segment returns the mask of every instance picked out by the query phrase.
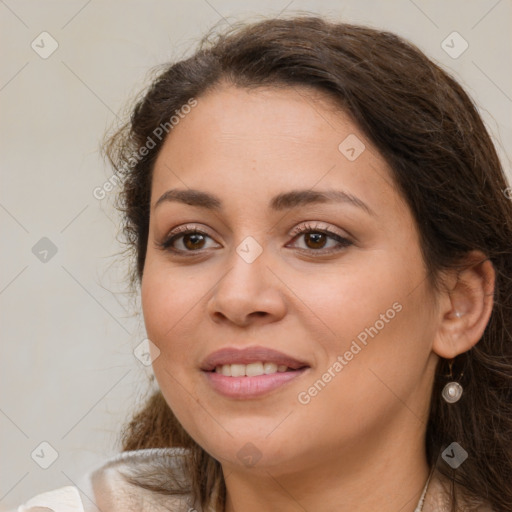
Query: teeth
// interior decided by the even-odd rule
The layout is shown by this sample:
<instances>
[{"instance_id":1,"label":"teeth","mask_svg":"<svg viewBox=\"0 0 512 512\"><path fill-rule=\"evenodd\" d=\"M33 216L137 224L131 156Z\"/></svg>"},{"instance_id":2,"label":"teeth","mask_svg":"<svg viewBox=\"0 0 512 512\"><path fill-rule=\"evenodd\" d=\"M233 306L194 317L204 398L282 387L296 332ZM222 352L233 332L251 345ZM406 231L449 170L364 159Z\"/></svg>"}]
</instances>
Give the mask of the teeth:
<instances>
[{"instance_id":1,"label":"teeth","mask_svg":"<svg viewBox=\"0 0 512 512\"><path fill-rule=\"evenodd\" d=\"M234 365L230 365L231 369L231 376L234 377L238 377L245 376L246 374L246 366L242 364L232 364Z\"/></svg>"},{"instance_id":2,"label":"teeth","mask_svg":"<svg viewBox=\"0 0 512 512\"><path fill-rule=\"evenodd\" d=\"M245 370L245 375L250 377L255 376L263 375L264 373L263 363L259 362L257 362L246 365Z\"/></svg>"},{"instance_id":3,"label":"teeth","mask_svg":"<svg viewBox=\"0 0 512 512\"><path fill-rule=\"evenodd\" d=\"M267 362L263 364L263 370L264 374L267 374L276 373L278 369L278 367L275 363Z\"/></svg>"},{"instance_id":4,"label":"teeth","mask_svg":"<svg viewBox=\"0 0 512 512\"><path fill-rule=\"evenodd\" d=\"M224 365L216 367L216 371L217 373L221 373L226 376L231 376L231 365ZM219 371L219 369L220 367L221 371Z\"/></svg>"},{"instance_id":5,"label":"teeth","mask_svg":"<svg viewBox=\"0 0 512 512\"><path fill-rule=\"evenodd\" d=\"M225 376L237 377L248 376L250 377L287 371L288 367L285 365L280 365L270 362L256 362L245 365L246 364L230 364L220 365L215 368L215 373L220 373Z\"/></svg>"}]
</instances>

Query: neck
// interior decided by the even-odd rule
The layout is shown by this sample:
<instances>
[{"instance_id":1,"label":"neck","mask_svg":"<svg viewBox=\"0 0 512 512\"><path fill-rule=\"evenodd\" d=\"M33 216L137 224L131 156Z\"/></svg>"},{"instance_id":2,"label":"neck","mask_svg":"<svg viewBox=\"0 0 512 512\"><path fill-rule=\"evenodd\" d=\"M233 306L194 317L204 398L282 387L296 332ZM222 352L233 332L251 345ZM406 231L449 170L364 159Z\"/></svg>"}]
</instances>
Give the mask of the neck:
<instances>
[{"instance_id":1,"label":"neck","mask_svg":"<svg viewBox=\"0 0 512 512\"><path fill-rule=\"evenodd\" d=\"M274 467L260 468L223 468L226 476L226 503L225 512L254 512L263 510L271 512L288 512L304 510L335 510L339 512L373 512L377 510L381 512L414 512L429 475L429 470L424 451L422 436L418 436L415 444L398 436L399 443L392 443L378 435L378 440L364 443L349 450L328 450L315 456L317 463L294 471L289 468L278 470ZM408 447L406 451L400 448L404 446Z\"/></svg>"}]
</instances>

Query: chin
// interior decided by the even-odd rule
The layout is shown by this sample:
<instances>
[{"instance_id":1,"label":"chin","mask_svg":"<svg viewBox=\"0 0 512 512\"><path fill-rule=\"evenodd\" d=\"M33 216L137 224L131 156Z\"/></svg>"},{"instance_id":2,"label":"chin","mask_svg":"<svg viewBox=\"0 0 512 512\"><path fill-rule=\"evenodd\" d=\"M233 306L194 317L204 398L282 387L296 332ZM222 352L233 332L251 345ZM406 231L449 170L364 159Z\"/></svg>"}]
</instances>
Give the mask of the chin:
<instances>
[{"instance_id":1,"label":"chin","mask_svg":"<svg viewBox=\"0 0 512 512\"><path fill-rule=\"evenodd\" d=\"M298 437L290 435L273 437L261 433L252 435L250 427L241 434L230 436L226 433L221 439L212 439L211 434L205 433L204 437L196 438L196 442L202 446L204 450L217 460L226 468L240 470L246 469L254 472L263 471L270 471L277 468L283 472L291 472L297 470L297 460L304 461L305 454L302 449L300 453L296 450L301 447L300 443L295 442L287 444L285 438L292 439ZM271 431L267 428L266 432Z\"/></svg>"}]
</instances>

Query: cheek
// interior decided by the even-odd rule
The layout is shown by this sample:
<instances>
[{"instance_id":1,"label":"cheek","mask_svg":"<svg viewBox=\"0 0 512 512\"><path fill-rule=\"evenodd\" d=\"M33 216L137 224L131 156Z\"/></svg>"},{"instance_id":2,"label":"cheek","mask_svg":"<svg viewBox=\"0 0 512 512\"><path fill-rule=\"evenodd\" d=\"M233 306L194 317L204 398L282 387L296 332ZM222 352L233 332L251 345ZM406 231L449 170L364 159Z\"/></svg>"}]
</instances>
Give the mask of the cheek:
<instances>
[{"instance_id":1,"label":"cheek","mask_svg":"<svg viewBox=\"0 0 512 512\"><path fill-rule=\"evenodd\" d=\"M319 273L312 275L298 273L291 277L294 292L307 307L302 318L310 318L316 322L322 331L325 331L325 341L340 350L355 337L378 322L379 332L382 328L381 315L385 315L384 321L395 318L397 309L410 299L411 284L415 279L415 269L406 266L403 262L399 265L380 254L376 253L366 258L365 264L356 265L352 264L341 265L325 274ZM389 322L385 322L385 329L387 329Z\"/></svg>"},{"instance_id":2,"label":"cheek","mask_svg":"<svg viewBox=\"0 0 512 512\"><path fill-rule=\"evenodd\" d=\"M164 387L176 388L172 384L173 377L179 378L181 383L197 371L201 349L200 344L205 342L200 328L201 320L199 310L201 299L208 290L208 285L200 286L201 280L197 280L197 273L191 272L181 272L175 269L169 269L169 263L148 260L141 284L141 295L142 309L147 336L158 348L160 353L153 363L154 374Z\"/></svg>"},{"instance_id":3,"label":"cheek","mask_svg":"<svg viewBox=\"0 0 512 512\"><path fill-rule=\"evenodd\" d=\"M173 411L180 412L180 421L184 411L188 411L192 407L194 390L187 378L190 372L189 368L193 363L190 358L190 349L191 337L187 335L186 326L187 313L191 311L191 306L180 291L180 278L174 272L171 280L170 274L163 269L158 270L152 263L146 265L141 285L141 294L142 308L145 326L148 338L158 349L158 355L152 362L153 371L163 395L166 401Z\"/></svg>"},{"instance_id":4,"label":"cheek","mask_svg":"<svg viewBox=\"0 0 512 512\"><path fill-rule=\"evenodd\" d=\"M162 334L171 324L168 315L172 301L172 297L165 281L161 279L155 279L155 275L151 270L150 266L144 273L141 285L141 299L143 316L146 329L149 339L159 347Z\"/></svg>"},{"instance_id":5,"label":"cheek","mask_svg":"<svg viewBox=\"0 0 512 512\"><path fill-rule=\"evenodd\" d=\"M184 317L193 306L190 290L194 290L179 272L170 272L168 268L154 260L149 256L145 266L141 286L141 298L144 321L149 339L159 346L172 336L180 327L179 320Z\"/></svg>"},{"instance_id":6,"label":"cheek","mask_svg":"<svg viewBox=\"0 0 512 512\"><path fill-rule=\"evenodd\" d=\"M369 412L360 408L356 396L369 396L377 404L382 397L384 407L388 394L391 401L395 400L387 385L401 396L406 396L417 384L416 380L423 372L430 349L433 331L429 315L430 298L422 281L423 277L421 261L412 255L408 258L374 252L366 265L349 267L351 272L343 270L323 278L320 286L311 286L311 277L301 277L296 280L294 290L311 309L315 323L324 327L327 334L318 338L325 349L326 361L322 361L314 377L329 381L328 392L322 390L322 399L316 401L315 406L336 402L352 409L361 419ZM343 357L343 370L338 373L332 368L339 355ZM336 378L324 374L330 367Z\"/></svg>"}]
</instances>

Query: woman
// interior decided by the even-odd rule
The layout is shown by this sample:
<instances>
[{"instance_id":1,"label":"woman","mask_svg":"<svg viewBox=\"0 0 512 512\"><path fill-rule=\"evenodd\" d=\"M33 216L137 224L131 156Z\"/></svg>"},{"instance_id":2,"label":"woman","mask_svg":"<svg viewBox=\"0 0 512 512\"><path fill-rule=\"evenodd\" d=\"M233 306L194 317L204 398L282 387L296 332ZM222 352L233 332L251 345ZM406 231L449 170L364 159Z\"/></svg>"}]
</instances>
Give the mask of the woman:
<instances>
[{"instance_id":1,"label":"woman","mask_svg":"<svg viewBox=\"0 0 512 512\"><path fill-rule=\"evenodd\" d=\"M136 258L132 284L139 285L154 372L159 388L123 430L123 453L86 476L82 486L64 488L33 499L18 510L43 505L57 510L84 510L333 511L512 511L512 358L511 339L512 213L505 176L489 136L473 104L459 84L412 45L391 33L302 15L291 19L272 19L236 28L215 38L205 37L194 56L165 68L135 107L129 123L109 140L105 150L123 184L119 207L125 214L124 232Z\"/></svg>"}]
</instances>

